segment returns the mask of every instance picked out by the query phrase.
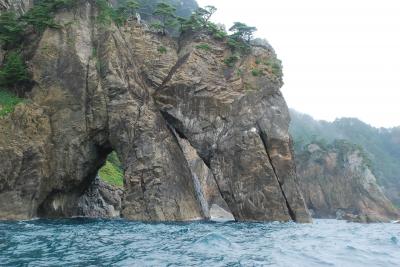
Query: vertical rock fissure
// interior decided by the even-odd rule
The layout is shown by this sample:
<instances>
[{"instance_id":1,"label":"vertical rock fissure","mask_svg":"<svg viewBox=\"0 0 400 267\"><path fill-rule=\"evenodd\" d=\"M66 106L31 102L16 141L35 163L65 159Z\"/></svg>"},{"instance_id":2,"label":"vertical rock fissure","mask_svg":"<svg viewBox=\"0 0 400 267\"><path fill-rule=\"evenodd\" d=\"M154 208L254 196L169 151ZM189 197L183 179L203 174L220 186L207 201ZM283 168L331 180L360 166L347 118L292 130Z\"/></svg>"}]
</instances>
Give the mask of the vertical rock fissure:
<instances>
[{"instance_id":1,"label":"vertical rock fissure","mask_svg":"<svg viewBox=\"0 0 400 267\"><path fill-rule=\"evenodd\" d=\"M193 183L194 188L197 201L199 202L202 213L202 214L206 219L210 219L210 215L208 203L204 196L204 193L201 186L200 181L198 177L192 170L190 167L188 162L186 161L187 166L190 170L191 176ZM181 142L179 139L181 138L186 139L182 134L178 134L175 128L166 121L166 123L168 127L173 134L179 146L179 147L183 154L185 154L184 153Z\"/></svg>"},{"instance_id":2,"label":"vertical rock fissure","mask_svg":"<svg viewBox=\"0 0 400 267\"><path fill-rule=\"evenodd\" d=\"M286 205L287 208L290 216L293 221L296 221L296 217L295 213L291 207L288 200L283 188L283 185L279 178L278 174L276 170L271 157L268 151L267 141L266 134L261 131L259 125L257 125L258 130L260 134L259 135L265 149L266 154L270 163L274 174L276 178L278 183L283 197L284 197Z\"/></svg>"},{"instance_id":3,"label":"vertical rock fissure","mask_svg":"<svg viewBox=\"0 0 400 267\"><path fill-rule=\"evenodd\" d=\"M88 111L90 110L90 106L89 101L90 101L89 96L89 80L90 64L91 62L90 57L89 59L86 66L85 87L85 123L86 131L88 131L88 115L89 117Z\"/></svg>"}]
</instances>

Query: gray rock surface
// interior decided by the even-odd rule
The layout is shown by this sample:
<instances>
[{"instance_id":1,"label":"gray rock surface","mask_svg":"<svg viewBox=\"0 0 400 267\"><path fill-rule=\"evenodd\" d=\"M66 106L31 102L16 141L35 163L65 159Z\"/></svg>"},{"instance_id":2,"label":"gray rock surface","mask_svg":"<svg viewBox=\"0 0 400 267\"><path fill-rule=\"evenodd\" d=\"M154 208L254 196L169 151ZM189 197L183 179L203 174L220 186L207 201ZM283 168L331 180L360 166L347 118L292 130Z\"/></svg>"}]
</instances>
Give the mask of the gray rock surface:
<instances>
[{"instance_id":1,"label":"gray rock surface","mask_svg":"<svg viewBox=\"0 0 400 267\"><path fill-rule=\"evenodd\" d=\"M185 36L179 43L173 39L150 32L144 27L133 22L121 28L99 25L95 19L97 10L92 1L81 1L76 9L60 11L55 18L62 27L58 29L47 29L35 47L29 49L35 52L29 63L35 84L26 101L16 107L15 112L0 120L0 219L26 219L34 217L63 217L78 216L83 196L110 152L115 150L123 165L125 186L121 206L121 216L128 219L151 221L174 221L202 219L210 216L199 199L199 192L203 192L203 197L208 206L215 204L231 212L236 220L247 221L295 220L301 222L309 222L310 218L297 182L290 139L288 132L289 118L287 106L279 89L282 84L281 78L266 65L255 66L257 60L275 59L276 55L265 47L255 47L232 68L227 67L222 60L231 54L225 43L205 35ZM198 159L189 159L174 132L196 151ZM212 50L207 51L196 48L199 43L208 43ZM251 74L255 67L262 68L264 74L257 77ZM197 187L194 177L197 173L201 191ZM166 48L166 53L159 53L160 46Z\"/></svg>"},{"instance_id":2,"label":"gray rock surface","mask_svg":"<svg viewBox=\"0 0 400 267\"><path fill-rule=\"evenodd\" d=\"M77 216L89 217L96 218L115 218L120 217L120 213L122 206L122 202L123 190L120 188L112 186L104 182L97 176L96 178L89 187L79 199L78 204Z\"/></svg>"}]
</instances>

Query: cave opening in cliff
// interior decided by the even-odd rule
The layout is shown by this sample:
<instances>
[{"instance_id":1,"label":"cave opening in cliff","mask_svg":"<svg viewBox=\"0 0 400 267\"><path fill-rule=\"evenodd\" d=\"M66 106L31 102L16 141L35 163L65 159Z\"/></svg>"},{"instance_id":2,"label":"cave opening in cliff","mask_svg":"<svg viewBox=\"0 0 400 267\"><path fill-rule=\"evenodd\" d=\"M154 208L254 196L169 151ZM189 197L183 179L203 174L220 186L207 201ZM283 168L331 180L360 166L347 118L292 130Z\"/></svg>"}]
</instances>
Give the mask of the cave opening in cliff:
<instances>
[{"instance_id":1,"label":"cave opening in cliff","mask_svg":"<svg viewBox=\"0 0 400 267\"><path fill-rule=\"evenodd\" d=\"M121 206L121 202L124 190L124 170L121 162L116 152L117 151L111 151L107 156L102 166L98 170L96 176L80 198L78 202L78 211L79 215L84 217L105 218L115 218L120 217Z\"/></svg>"},{"instance_id":2,"label":"cave opening in cliff","mask_svg":"<svg viewBox=\"0 0 400 267\"><path fill-rule=\"evenodd\" d=\"M121 202L124 190L124 170L121 162L116 152L112 150L110 146L106 147L97 147L94 151L97 156L84 162L83 166L75 166L75 173L67 174L70 178L70 182L66 185L61 185L56 189L47 194L44 199L38 207L36 215L40 218L58 218L79 217L102 218L120 218Z\"/></svg>"},{"instance_id":3,"label":"cave opening in cliff","mask_svg":"<svg viewBox=\"0 0 400 267\"><path fill-rule=\"evenodd\" d=\"M122 188L123 186L123 181L124 173L122 165L120 160L116 152L112 151L107 157L106 161L103 166L99 169L97 176L98 176L97 179L99 179L108 184L112 186Z\"/></svg>"}]
</instances>

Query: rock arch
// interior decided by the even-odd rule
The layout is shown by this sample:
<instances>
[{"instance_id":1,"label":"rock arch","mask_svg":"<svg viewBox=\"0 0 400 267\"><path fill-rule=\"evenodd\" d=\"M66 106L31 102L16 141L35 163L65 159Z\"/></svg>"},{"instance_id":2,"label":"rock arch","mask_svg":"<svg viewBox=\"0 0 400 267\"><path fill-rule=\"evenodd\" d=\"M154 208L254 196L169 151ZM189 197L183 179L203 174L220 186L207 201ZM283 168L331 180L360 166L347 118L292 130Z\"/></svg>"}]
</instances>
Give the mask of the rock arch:
<instances>
[{"instance_id":1,"label":"rock arch","mask_svg":"<svg viewBox=\"0 0 400 267\"><path fill-rule=\"evenodd\" d=\"M30 94L31 101L17 107L14 113L0 122L0 166L4 172L0 174L0 219L24 219L39 216L72 216L76 211L77 199L95 177L107 154L113 149L117 152L124 167L126 192L123 198L122 216L129 219L155 221L200 219L208 217L200 204L193 180L193 169L175 132L179 132L209 168L217 190L237 220L283 220L310 221L296 179L288 130L289 117L285 102L279 90L281 78L270 73L261 77L251 77L251 67L256 58L276 57L273 52L265 48L254 47L252 54L243 59L239 67L245 71L244 77L238 77L222 61L229 53L224 44L206 35L186 36L180 42L148 32L145 26L133 22L122 28L110 27L106 29L95 23L96 8L89 3L72 10L60 12L56 18L64 27L45 31L30 63L36 85ZM211 52L199 50L195 47L204 41L210 44ZM165 48L165 53L159 52L161 46Z\"/></svg>"}]
</instances>

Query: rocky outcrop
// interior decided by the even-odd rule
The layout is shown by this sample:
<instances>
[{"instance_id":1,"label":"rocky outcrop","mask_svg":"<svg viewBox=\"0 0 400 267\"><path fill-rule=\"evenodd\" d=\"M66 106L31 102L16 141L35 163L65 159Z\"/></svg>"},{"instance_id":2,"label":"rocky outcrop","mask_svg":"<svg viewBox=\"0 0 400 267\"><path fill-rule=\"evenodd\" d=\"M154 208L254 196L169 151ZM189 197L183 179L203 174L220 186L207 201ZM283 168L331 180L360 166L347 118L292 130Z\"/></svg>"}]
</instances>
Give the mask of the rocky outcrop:
<instances>
[{"instance_id":1,"label":"rocky outcrop","mask_svg":"<svg viewBox=\"0 0 400 267\"><path fill-rule=\"evenodd\" d=\"M120 213L122 206L122 201L123 191L122 189L108 184L104 182L97 176L96 178L89 187L79 199L78 202L77 216L97 218L115 218L120 217Z\"/></svg>"},{"instance_id":2,"label":"rocky outcrop","mask_svg":"<svg viewBox=\"0 0 400 267\"><path fill-rule=\"evenodd\" d=\"M382 189L384 193L396 206L400 207L400 148L400 128L376 128L363 122L356 118L339 118L332 122L316 120L310 116L298 112L294 110L290 110L291 118L290 131L294 141L295 153L300 152L303 147L308 144L315 141L315 137L330 143L337 139L342 139L354 144L361 146L371 161L371 166L377 179L378 184Z\"/></svg>"},{"instance_id":3,"label":"rocky outcrop","mask_svg":"<svg viewBox=\"0 0 400 267\"><path fill-rule=\"evenodd\" d=\"M201 35L182 42L178 55L179 59L173 69L155 93L155 98L166 121L185 139L194 147L207 166L212 170L222 196L235 217L240 220L287 220L308 221L309 216L303 204L303 200L297 184L291 148L290 137L288 133L289 118L288 109L280 91L281 78L266 68L264 75L256 76L252 74L252 70L259 67L256 62L263 62L275 57L273 51L260 47L253 47L252 53L236 64L235 68L228 68L222 61L230 55L222 43ZM210 47L209 51L195 48L206 42Z\"/></svg>"},{"instance_id":4,"label":"rocky outcrop","mask_svg":"<svg viewBox=\"0 0 400 267\"><path fill-rule=\"evenodd\" d=\"M297 181L288 129L289 121L288 109L280 91L281 79L268 65L258 66L256 62L276 59L273 51L264 47L255 47L233 67L229 67L222 61L231 54L225 43L203 34L187 35L179 41L149 32L145 26L132 22L120 28L110 25L105 26L96 21L97 9L93 1L82 0L76 9L60 11L55 18L62 27L58 29L47 29L34 49L33 57L29 63L35 85L24 103L16 107L15 112L0 121L0 219L25 219L35 217L63 217L76 216L81 209L82 197L93 181L99 168L103 165L107 155L114 149L118 155L124 168L124 193L121 205L121 216L128 219L149 221L190 220L209 217L212 209L204 207L216 206L231 212L236 220L251 221L292 220L302 222L310 221ZM254 68L263 68L263 74L256 76L251 73ZM200 43L207 43L211 50L199 49ZM194 150L199 157L192 158Z\"/></svg>"},{"instance_id":5,"label":"rocky outcrop","mask_svg":"<svg viewBox=\"0 0 400 267\"><path fill-rule=\"evenodd\" d=\"M356 146L343 141L337 141L329 146L313 143L308 145L304 151L296 156L297 169L302 189L307 205L312 212L313 216L320 218L336 218L359 222L386 222L399 217L399 212L387 198L381 189L377 184L376 179L369 166L368 161L361 149Z\"/></svg>"}]
</instances>

